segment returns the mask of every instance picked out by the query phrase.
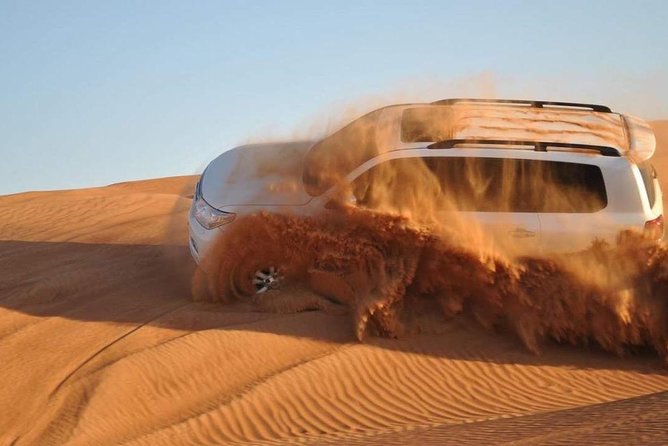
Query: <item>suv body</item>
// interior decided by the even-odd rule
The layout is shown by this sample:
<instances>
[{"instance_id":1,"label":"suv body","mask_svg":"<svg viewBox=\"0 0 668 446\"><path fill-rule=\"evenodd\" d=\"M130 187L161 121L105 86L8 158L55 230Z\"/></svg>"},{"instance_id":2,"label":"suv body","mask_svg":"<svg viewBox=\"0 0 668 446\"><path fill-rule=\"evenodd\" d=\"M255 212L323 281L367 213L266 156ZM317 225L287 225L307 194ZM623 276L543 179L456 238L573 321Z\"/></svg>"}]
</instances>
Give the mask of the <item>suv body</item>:
<instances>
[{"instance_id":1,"label":"suv body","mask_svg":"<svg viewBox=\"0 0 668 446\"><path fill-rule=\"evenodd\" d=\"M663 237L663 210L662 193L654 169L648 162L655 150L655 137L648 124L637 118L612 112L606 106L534 101L450 99L427 104L393 105L371 112L319 142L294 142L248 145L227 151L211 162L198 183L189 218L191 254L198 262L221 230L234 221L236 216L263 211L313 215L327 209L327 203L344 188L359 206L372 201L369 184L379 178L384 182L384 193L416 197L423 194L417 177L401 176L418 166L421 178L435 178L439 192L437 203L442 199L449 204L438 210L446 219L453 212L492 235L496 242L520 253L570 252L587 248L594 239L613 240L621 230L633 228L649 231L657 238Z\"/></svg>"}]
</instances>

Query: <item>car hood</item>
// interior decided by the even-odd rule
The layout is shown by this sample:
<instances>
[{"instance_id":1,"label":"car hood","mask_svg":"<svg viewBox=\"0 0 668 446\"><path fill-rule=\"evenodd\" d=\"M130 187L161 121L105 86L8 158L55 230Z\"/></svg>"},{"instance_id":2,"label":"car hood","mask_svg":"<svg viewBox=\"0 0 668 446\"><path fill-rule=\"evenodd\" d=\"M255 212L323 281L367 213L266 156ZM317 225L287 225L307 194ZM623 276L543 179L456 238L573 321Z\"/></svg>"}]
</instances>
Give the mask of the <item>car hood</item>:
<instances>
[{"instance_id":1,"label":"car hood","mask_svg":"<svg viewBox=\"0 0 668 446\"><path fill-rule=\"evenodd\" d=\"M272 206L281 205L292 206L306 204L311 198L304 189L302 175L304 155L314 143L309 141L291 141L274 143L252 144L238 147L225 152L211 162L202 176L201 183L202 197L212 206L219 209L228 206Z\"/></svg>"}]
</instances>

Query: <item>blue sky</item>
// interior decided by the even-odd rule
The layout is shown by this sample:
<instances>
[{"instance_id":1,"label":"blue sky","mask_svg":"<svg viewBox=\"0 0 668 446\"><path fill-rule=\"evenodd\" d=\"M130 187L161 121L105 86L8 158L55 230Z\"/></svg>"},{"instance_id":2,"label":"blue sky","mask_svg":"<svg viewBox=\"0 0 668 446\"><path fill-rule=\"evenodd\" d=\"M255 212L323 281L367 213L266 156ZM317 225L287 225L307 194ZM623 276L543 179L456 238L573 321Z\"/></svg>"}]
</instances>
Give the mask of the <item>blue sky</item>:
<instances>
[{"instance_id":1,"label":"blue sky","mask_svg":"<svg viewBox=\"0 0 668 446\"><path fill-rule=\"evenodd\" d=\"M220 152L245 141L308 134L310 129L376 105L397 101L437 99L450 96L489 96L601 102L648 119L668 118L668 1L352 1L104 1L0 1L0 194L31 190L73 188L102 185L125 180L195 173Z\"/></svg>"}]
</instances>

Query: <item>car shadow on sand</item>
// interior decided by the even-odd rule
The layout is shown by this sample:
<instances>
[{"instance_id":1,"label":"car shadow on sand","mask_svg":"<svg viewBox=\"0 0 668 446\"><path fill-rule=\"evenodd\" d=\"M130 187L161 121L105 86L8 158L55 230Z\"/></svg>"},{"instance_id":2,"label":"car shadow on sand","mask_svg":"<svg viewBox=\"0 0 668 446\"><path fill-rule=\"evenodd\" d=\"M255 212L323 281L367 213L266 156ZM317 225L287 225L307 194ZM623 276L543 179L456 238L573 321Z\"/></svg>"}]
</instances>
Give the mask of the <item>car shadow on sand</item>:
<instances>
[{"instance_id":1,"label":"car shadow on sand","mask_svg":"<svg viewBox=\"0 0 668 446\"><path fill-rule=\"evenodd\" d=\"M297 338L308 338L336 344L356 344L351 316L326 314L319 311L284 314L256 312L251 305L242 302L228 305L192 302L190 282L195 266L184 246L93 244L63 242L0 241L0 337L33 323L35 318L63 318L80 321L124 324L131 327L154 326L170 328L190 333L205 330L229 330L262 332ZM519 340L511 334L486 332L470 321L460 319L453 322L434 323L431 331L395 339L368 337L364 343L371 347L451 359L509 364L567 366L579 369L631 370L642 373L665 374L665 365L657 356L647 352L637 352L631 357L619 358L592 346L579 348L547 342L541 355L534 355L526 351Z\"/></svg>"}]
</instances>

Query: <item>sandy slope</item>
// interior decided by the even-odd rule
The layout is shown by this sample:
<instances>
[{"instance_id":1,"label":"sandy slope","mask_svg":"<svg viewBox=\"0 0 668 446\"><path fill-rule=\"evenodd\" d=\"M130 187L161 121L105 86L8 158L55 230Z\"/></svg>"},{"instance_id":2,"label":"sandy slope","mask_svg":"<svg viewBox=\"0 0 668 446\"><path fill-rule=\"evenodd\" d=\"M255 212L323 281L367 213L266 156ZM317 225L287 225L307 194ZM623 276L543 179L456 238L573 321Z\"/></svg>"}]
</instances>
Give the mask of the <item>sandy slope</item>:
<instances>
[{"instance_id":1,"label":"sandy slope","mask_svg":"<svg viewBox=\"0 0 668 446\"><path fill-rule=\"evenodd\" d=\"M0 444L211 444L299 439L310 444L345 442L388 444L432 442L436 444L523 441L529 444L564 441L623 442L644 435L642 443L664 443L668 435L666 415L668 375L657 359L643 355L620 359L593 349L548 346L541 357L530 355L510 336L492 335L462 324L443 325L442 333L417 336L396 341L371 338L365 345L355 342L348 317L312 312L289 315L254 313L242 304L227 307L189 302L188 275L192 266L186 254L184 221L194 178L184 177L128 183L86 190L19 194L0 198L0 359L4 365L0 378ZM656 163L668 192L668 120L657 127L667 153L658 152Z\"/></svg>"}]
</instances>

